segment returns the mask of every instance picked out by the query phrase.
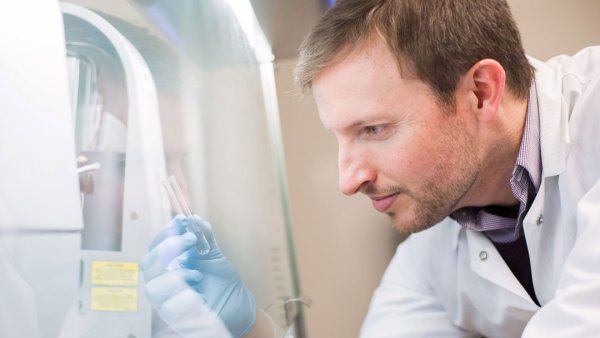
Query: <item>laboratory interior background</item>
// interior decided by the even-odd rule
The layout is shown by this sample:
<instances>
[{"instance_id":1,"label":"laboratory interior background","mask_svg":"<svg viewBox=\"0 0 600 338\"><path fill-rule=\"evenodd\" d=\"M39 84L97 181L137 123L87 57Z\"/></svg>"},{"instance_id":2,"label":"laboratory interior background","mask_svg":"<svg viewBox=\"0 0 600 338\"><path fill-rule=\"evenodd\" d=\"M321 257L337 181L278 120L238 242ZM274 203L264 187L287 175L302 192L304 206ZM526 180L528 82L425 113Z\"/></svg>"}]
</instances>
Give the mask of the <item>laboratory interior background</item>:
<instances>
[{"instance_id":1,"label":"laboratory interior background","mask_svg":"<svg viewBox=\"0 0 600 338\"><path fill-rule=\"evenodd\" d=\"M210 221L221 247L256 297L257 305L270 317L276 335L284 337L340 338L357 337L372 294L402 237L391 229L387 217L374 211L366 197L341 195L337 187L337 145L334 137L323 130L310 93L301 94L292 82L299 43L334 0L73 0L69 1L23 0L10 2L0 13L0 110L0 337L157 337L157 319L145 297L139 263L153 237L174 214L188 210ZM544 60L559 54L572 54L586 46L600 43L600 2L595 0L509 0L528 54Z\"/></svg>"}]
</instances>

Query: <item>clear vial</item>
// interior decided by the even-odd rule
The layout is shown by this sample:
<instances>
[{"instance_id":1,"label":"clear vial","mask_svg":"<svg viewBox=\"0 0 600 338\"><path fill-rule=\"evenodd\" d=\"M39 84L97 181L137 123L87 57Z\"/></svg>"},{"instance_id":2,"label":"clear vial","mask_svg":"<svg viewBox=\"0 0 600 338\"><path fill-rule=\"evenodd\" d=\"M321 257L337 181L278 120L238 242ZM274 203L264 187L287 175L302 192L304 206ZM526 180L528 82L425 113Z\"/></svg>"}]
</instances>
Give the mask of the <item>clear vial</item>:
<instances>
[{"instance_id":1,"label":"clear vial","mask_svg":"<svg viewBox=\"0 0 600 338\"><path fill-rule=\"evenodd\" d=\"M186 220L186 230L194 234L197 238L196 247L197 252L201 255L205 255L209 253L210 250L210 246L204 234L197 223L196 219L192 217L188 217Z\"/></svg>"}]
</instances>

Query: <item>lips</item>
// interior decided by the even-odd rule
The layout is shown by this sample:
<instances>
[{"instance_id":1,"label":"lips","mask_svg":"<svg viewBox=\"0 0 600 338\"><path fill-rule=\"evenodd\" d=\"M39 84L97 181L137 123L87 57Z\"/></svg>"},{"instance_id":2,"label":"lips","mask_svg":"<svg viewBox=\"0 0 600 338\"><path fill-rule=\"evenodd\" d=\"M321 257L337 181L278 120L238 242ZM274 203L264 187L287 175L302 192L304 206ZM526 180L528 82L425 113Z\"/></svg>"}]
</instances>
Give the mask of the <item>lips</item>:
<instances>
[{"instance_id":1,"label":"lips","mask_svg":"<svg viewBox=\"0 0 600 338\"><path fill-rule=\"evenodd\" d=\"M397 193L394 194L377 198L372 198L372 202L373 206L377 211L381 212L385 212L393 203L399 194Z\"/></svg>"}]
</instances>

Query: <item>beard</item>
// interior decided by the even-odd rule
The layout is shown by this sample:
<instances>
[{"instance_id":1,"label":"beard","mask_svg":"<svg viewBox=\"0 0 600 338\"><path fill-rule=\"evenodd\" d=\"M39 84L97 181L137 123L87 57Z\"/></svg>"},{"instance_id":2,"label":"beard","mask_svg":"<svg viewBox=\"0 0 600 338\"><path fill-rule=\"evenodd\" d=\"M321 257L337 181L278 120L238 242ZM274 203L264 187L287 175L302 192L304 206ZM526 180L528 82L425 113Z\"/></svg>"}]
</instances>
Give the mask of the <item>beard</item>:
<instances>
[{"instance_id":1,"label":"beard","mask_svg":"<svg viewBox=\"0 0 600 338\"><path fill-rule=\"evenodd\" d=\"M459 122L454 121L446 124L438 134L438 142L435 152L429 154L433 157L434 169L429 176L423 177L417 191L413 191L404 186L394 186L383 189L383 195L399 192L409 199L405 209L388 212L394 228L404 234L416 233L427 229L440 222L454 211L461 201L477 180L481 169L481 164L478 159L476 143L465 133L461 132L461 127Z\"/></svg>"},{"instance_id":2,"label":"beard","mask_svg":"<svg viewBox=\"0 0 600 338\"><path fill-rule=\"evenodd\" d=\"M433 178L426 181L422 184L423 189L421 194L407 192L413 203L411 203L410 210L403 215L392 213L390 214L394 228L403 233L409 234L419 232L427 229L440 222L454 211L466 193L473 185L477 177L476 170L463 170L466 169L471 169L467 164L460 170L455 169L458 174L454 175L448 172L451 165L444 166L436 170L436 174Z\"/></svg>"}]
</instances>

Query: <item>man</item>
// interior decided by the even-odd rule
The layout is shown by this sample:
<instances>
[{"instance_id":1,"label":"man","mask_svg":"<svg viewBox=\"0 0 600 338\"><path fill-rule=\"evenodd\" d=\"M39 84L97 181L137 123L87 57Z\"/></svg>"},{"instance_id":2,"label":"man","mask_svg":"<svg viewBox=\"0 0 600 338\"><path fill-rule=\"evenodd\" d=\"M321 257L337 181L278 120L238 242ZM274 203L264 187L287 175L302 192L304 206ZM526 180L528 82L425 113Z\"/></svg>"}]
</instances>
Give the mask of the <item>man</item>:
<instances>
[{"instance_id":1,"label":"man","mask_svg":"<svg viewBox=\"0 0 600 338\"><path fill-rule=\"evenodd\" d=\"M594 337L600 333L600 145L593 137L600 131L600 48L588 48L572 57L559 57L545 63L525 57L516 26L505 0L341 0L322 19L302 44L296 77L300 87L312 89L323 125L337 137L339 144L340 189L347 194L363 193L372 198L374 208L391 216L395 229L414 234L401 244L374 296L360 336L366 337Z\"/></svg>"}]
</instances>

